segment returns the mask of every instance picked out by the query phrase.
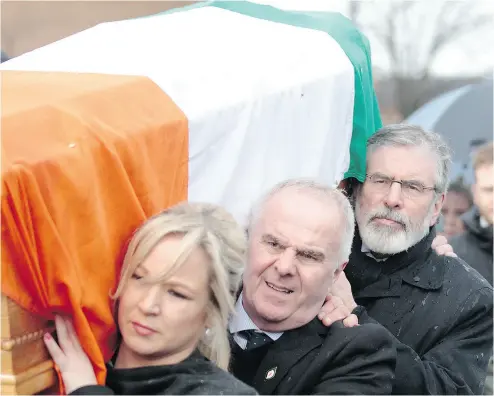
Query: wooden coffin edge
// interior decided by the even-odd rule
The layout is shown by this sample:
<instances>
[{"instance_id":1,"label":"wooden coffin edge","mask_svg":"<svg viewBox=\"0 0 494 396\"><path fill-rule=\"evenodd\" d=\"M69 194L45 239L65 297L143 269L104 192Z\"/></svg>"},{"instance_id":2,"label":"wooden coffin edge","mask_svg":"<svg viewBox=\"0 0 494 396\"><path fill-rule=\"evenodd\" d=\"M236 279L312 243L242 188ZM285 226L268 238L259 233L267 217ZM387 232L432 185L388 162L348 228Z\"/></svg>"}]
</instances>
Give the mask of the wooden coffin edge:
<instances>
[{"instance_id":1,"label":"wooden coffin edge","mask_svg":"<svg viewBox=\"0 0 494 396\"><path fill-rule=\"evenodd\" d=\"M49 391L56 394L58 380L53 363L43 343L43 335L47 332L53 332L53 326L49 322L39 318L22 308L2 293L1 298L1 347L0 395L31 395Z\"/></svg>"}]
</instances>

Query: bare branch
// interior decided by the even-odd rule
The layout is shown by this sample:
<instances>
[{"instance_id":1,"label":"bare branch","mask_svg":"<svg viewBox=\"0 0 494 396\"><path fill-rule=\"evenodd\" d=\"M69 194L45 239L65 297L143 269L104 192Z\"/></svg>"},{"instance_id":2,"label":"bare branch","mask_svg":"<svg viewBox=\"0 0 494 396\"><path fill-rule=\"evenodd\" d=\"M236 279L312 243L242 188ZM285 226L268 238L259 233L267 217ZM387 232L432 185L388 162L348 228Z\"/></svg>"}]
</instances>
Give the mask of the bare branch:
<instances>
[{"instance_id":1,"label":"bare branch","mask_svg":"<svg viewBox=\"0 0 494 396\"><path fill-rule=\"evenodd\" d=\"M413 35L408 35L408 38L403 40L402 49L404 63L403 61L404 70L402 70L402 74L408 74L412 71L416 69L417 62L419 62L418 55L418 48L421 48L420 37L419 39L420 34ZM409 6L402 9L402 30L407 31L412 31L412 21L416 17L411 9L413 2L407 0L406 4Z\"/></svg>"},{"instance_id":2,"label":"bare branch","mask_svg":"<svg viewBox=\"0 0 494 396\"><path fill-rule=\"evenodd\" d=\"M416 97L405 98L406 94L400 91L406 88L405 80L423 78L422 82L426 87L430 69L437 56L442 52L445 47L470 33L479 31L493 25L493 15L484 11L480 2L472 1L451 1L443 0L443 2L394 0L390 2L360 2L359 7L359 23L362 30L371 32L383 46L389 58L392 74L396 80L401 82L397 86L397 99L403 112L408 105L404 102L420 102L420 95L425 94L415 87L408 94ZM379 16L370 21L365 21L363 9L367 5L372 8L373 14ZM479 44L486 36L479 34Z\"/></svg>"},{"instance_id":3,"label":"bare branch","mask_svg":"<svg viewBox=\"0 0 494 396\"><path fill-rule=\"evenodd\" d=\"M424 36L424 29L411 29L411 22L423 17L424 7L417 6L425 3L403 0L393 0L381 14L380 23L362 23L362 28L373 33L378 40L383 44L394 66L401 71L418 62L421 54L425 55L422 68L426 71L439 52L448 44L466 34L493 23L492 16L479 14L472 1L443 1L435 19L429 27L434 29L432 34L428 34L428 41L418 38ZM376 6L370 3L359 3L359 10L365 4ZM413 70L418 69L414 66Z\"/></svg>"},{"instance_id":4,"label":"bare branch","mask_svg":"<svg viewBox=\"0 0 494 396\"><path fill-rule=\"evenodd\" d=\"M443 48L447 44L456 39L468 33L479 29L492 23L492 18L488 16L483 15L479 15L473 19L452 25L451 25L445 30L437 35L433 41L430 50L430 54L429 59L432 61Z\"/></svg>"},{"instance_id":5,"label":"bare branch","mask_svg":"<svg viewBox=\"0 0 494 396\"><path fill-rule=\"evenodd\" d=\"M358 18L360 13L361 5L361 4L359 0L349 0L349 16L350 18L354 23L358 25Z\"/></svg>"},{"instance_id":6,"label":"bare branch","mask_svg":"<svg viewBox=\"0 0 494 396\"><path fill-rule=\"evenodd\" d=\"M385 44L389 52L390 56L390 57L395 64L398 60L397 51L395 40L395 29L394 18L388 18L387 22L387 26L388 30L387 33L387 37L385 37Z\"/></svg>"}]
</instances>

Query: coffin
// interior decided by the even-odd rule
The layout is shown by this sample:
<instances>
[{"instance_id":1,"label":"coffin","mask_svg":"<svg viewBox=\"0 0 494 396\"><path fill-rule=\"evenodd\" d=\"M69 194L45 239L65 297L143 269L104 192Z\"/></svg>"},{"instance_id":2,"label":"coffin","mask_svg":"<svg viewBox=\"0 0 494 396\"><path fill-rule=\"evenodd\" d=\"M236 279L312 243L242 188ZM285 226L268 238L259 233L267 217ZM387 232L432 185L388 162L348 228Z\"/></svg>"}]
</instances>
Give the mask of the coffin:
<instances>
[{"instance_id":1,"label":"coffin","mask_svg":"<svg viewBox=\"0 0 494 396\"><path fill-rule=\"evenodd\" d=\"M140 19L102 24L4 63L0 67L2 83L2 368L0 380L3 394L30 394L62 391L41 338L50 327L55 313L72 316L81 342L93 364L99 383L105 383L105 363L113 354L115 331L109 292L114 288L124 246L134 229L148 217L181 200L205 201L223 205L244 223L250 206L261 193L284 178L312 177L333 185L348 177L365 178L365 141L381 124L372 83L368 41L340 14L309 14L286 11L246 2L209 2L181 10Z\"/></svg>"},{"instance_id":2,"label":"coffin","mask_svg":"<svg viewBox=\"0 0 494 396\"><path fill-rule=\"evenodd\" d=\"M51 361L42 341L43 334L48 331L52 331L52 323L34 315L24 309L7 297L2 294L1 299L1 330L2 334L1 347L1 357L0 394L5 395L29 395L39 393L43 391L54 392L58 389L57 384L57 377Z\"/></svg>"}]
</instances>

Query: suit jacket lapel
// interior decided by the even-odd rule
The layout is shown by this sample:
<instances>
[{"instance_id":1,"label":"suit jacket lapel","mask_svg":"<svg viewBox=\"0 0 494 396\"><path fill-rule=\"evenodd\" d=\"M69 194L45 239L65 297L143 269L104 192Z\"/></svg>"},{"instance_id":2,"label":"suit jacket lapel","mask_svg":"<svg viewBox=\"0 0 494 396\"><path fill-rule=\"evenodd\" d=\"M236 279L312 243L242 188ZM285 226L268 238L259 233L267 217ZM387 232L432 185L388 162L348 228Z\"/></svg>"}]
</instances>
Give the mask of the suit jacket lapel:
<instances>
[{"instance_id":1,"label":"suit jacket lapel","mask_svg":"<svg viewBox=\"0 0 494 396\"><path fill-rule=\"evenodd\" d=\"M269 349L266 355L260 365L255 376L253 386L258 390L260 394L272 394L275 389L293 366L308 353L322 344L322 339L318 332L318 327L315 321L320 322L316 317L312 322L303 327L285 332Z\"/></svg>"}]
</instances>

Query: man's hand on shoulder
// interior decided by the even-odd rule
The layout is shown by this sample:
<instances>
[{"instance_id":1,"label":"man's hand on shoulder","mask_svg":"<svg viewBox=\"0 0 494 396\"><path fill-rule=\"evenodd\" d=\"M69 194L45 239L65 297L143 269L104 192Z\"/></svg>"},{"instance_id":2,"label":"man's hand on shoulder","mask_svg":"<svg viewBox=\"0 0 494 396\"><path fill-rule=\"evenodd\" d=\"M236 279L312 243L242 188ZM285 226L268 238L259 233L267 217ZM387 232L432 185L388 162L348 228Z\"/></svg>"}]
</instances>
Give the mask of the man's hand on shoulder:
<instances>
[{"instance_id":1,"label":"man's hand on shoulder","mask_svg":"<svg viewBox=\"0 0 494 396\"><path fill-rule=\"evenodd\" d=\"M319 318L325 326L329 326L335 322L341 320L346 327L358 326L358 317L352 313L357 306L354 300L350 284L343 271L341 272L333 284L330 292L327 296L324 304L318 316Z\"/></svg>"},{"instance_id":2,"label":"man's hand on shoulder","mask_svg":"<svg viewBox=\"0 0 494 396\"><path fill-rule=\"evenodd\" d=\"M320 311L318 317L325 326L331 326L334 322L342 320L344 325L347 327L357 326L359 324L357 315L351 313L358 307L353 297L350 283L342 271L333 284L331 291L327 295L325 302ZM453 257L457 257L445 236L439 235L434 238L431 246L438 255Z\"/></svg>"}]
</instances>

